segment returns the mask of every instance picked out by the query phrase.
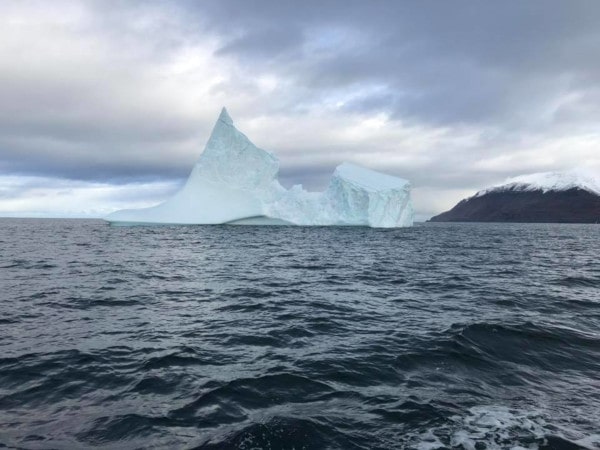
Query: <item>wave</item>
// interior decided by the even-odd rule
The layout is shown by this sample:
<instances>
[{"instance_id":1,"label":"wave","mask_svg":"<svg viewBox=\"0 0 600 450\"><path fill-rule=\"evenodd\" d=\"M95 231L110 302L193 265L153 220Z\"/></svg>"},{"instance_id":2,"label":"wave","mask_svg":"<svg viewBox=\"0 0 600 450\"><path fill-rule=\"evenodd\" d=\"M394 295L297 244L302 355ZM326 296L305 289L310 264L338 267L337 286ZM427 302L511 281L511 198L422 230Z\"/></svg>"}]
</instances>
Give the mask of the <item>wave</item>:
<instances>
[{"instance_id":1,"label":"wave","mask_svg":"<svg viewBox=\"0 0 600 450\"><path fill-rule=\"evenodd\" d=\"M495 405L473 406L463 415L451 416L447 422L418 433L409 435L404 443L406 447L421 450L433 450L449 448L471 450L481 449L492 450L519 449L525 448L533 450L580 450L600 448L600 434L588 434L564 428L560 429L550 423L542 412L533 410L527 411Z\"/></svg>"},{"instance_id":2,"label":"wave","mask_svg":"<svg viewBox=\"0 0 600 450\"><path fill-rule=\"evenodd\" d=\"M600 370L600 336L560 326L527 322L512 325L495 323L482 322L467 324L455 324L443 333L440 338L427 342L425 347L419 351L408 352L398 356L396 363L399 367L410 370L418 370L424 366L440 364L461 365L468 368L485 370L488 375L493 377L497 373L505 373L507 363L517 364L516 369L528 366L554 372L571 370L573 359L577 360L583 370L591 372Z\"/></svg>"},{"instance_id":3,"label":"wave","mask_svg":"<svg viewBox=\"0 0 600 450\"><path fill-rule=\"evenodd\" d=\"M600 348L599 251L596 227L438 224L405 230L269 227L178 227L117 229L92 221L0 222L0 234L7 229L0 270L0 447L36 449L63 448L167 448L448 449L458 450L520 448L544 450L598 448Z\"/></svg>"},{"instance_id":4,"label":"wave","mask_svg":"<svg viewBox=\"0 0 600 450\"><path fill-rule=\"evenodd\" d=\"M241 429L227 433L223 436L218 435L193 448L197 450L235 449L243 450L260 449L289 449L293 448L311 450L317 450L329 448L345 448L350 450L355 447L340 433L313 420L290 417L273 417L262 423L255 423L247 425Z\"/></svg>"},{"instance_id":5,"label":"wave","mask_svg":"<svg viewBox=\"0 0 600 450\"><path fill-rule=\"evenodd\" d=\"M567 287L583 287L596 288L600 287L600 278L596 278L581 276L566 276L558 279L554 281L554 284Z\"/></svg>"}]
</instances>

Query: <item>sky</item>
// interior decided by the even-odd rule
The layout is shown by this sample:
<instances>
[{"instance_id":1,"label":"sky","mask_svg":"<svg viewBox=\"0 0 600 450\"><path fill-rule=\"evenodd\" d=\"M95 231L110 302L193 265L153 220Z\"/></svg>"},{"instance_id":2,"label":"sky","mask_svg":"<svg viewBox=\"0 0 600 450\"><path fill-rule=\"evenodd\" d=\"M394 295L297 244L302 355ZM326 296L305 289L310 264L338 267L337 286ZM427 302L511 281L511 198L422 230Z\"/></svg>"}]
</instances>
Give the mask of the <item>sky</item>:
<instances>
[{"instance_id":1,"label":"sky","mask_svg":"<svg viewBox=\"0 0 600 450\"><path fill-rule=\"evenodd\" d=\"M509 0L500 2L454 1L255 0L151 1L3 0L0 4L0 216L95 217L123 208L149 206L164 200L180 187L198 158L222 107L226 106L237 127L258 146L276 154L280 161L282 185L302 184L310 190L324 189L335 166L346 160L410 180L417 219L425 219L452 207L458 200L515 175L582 167L600 173L600 1Z\"/></svg>"}]
</instances>

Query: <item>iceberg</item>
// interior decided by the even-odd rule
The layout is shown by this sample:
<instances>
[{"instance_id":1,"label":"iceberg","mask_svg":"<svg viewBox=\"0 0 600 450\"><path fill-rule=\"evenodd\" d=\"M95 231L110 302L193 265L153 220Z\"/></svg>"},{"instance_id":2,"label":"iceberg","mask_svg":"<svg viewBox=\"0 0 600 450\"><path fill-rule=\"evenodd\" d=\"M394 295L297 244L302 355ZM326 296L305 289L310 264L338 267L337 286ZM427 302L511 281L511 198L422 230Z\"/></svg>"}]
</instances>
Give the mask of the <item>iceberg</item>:
<instances>
[{"instance_id":1,"label":"iceberg","mask_svg":"<svg viewBox=\"0 0 600 450\"><path fill-rule=\"evenodd\" d=\"M274 155L257 147L242 133L236 129L227 111L223 108L203 152L191 172L184 186L168 200L156 206L148 208L116 211L104 219L116 225L161 224L276 224L314 226L333 225L348 225L392 228L411 226L413 222L413 212L410 194L410 183L404 179L384 174L346 162L336 168L326 190L320 193L305 191L300 184L286 190L278 181L279 163Z\"/></svg>"}]
</instances>

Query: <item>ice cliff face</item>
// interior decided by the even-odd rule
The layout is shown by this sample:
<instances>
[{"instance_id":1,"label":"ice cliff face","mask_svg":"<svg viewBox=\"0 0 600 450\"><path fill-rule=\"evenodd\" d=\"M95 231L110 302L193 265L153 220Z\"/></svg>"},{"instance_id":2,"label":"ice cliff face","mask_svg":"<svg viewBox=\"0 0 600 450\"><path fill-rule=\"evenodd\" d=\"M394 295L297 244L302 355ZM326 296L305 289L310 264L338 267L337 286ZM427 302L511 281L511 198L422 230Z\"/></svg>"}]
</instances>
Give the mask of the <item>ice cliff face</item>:
<instances>
[{"instance_id":1,"label":"ice cliff face","mask_svg":"<svg viewBox=\"0 0 600 450\"><path fill-rule=\"evenodd\" d=\"M374 227L400 227L412 225L413 217L409 183L403 179L383 174L348 163L344 163L337 167L326 191L322 193L307 192L298 185L288 190L282 187L277 180L279 165L277 158L270 153L257 147L242 133L236 129L224 107L203 152L194 167L184 187L171 198L159 205L145 209L116 211L105 219L113 224L216 224L227 223L246 224L347 225L364 225Z\"/></svg>"},{"instance_id":2,"label":"ice cliff face","mask_svg":"<svg viewBox=\"0 0 600 450\"><path fill-rule=\"evenodd\" d=\"M272 189L272 183L276 180L279 168L279 163L276 157L270 153L257 147L243 134L234 127L233 122L226 109L223 108L203 153L194 168L191 179L201 178L220 185L247 191L260 191Z\"/></svg>"},{"instance_id":3,"label":"ice cliff face","mask_svg":"<svg viewBox=\"0 0 600 450\"><path fill-rule=\"evenodd\" d=\"M299 186L295 186L281 195L277 200L267 205L267 215L300 225L366 225L374 227L395 227L412 225L413 217L409 183L402 179L383 174L349 163L344 163L336 168L326 191L322 193L313 193L305 191Z\"/></svg>"}]
</instances>

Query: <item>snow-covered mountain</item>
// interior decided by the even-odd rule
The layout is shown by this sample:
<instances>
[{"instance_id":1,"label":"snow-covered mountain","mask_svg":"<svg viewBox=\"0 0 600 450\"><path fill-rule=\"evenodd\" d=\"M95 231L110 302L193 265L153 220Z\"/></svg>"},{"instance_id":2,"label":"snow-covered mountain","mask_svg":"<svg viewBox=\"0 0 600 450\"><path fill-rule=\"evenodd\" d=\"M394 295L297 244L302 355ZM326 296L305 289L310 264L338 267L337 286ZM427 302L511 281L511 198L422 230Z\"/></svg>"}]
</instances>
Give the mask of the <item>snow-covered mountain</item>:
<instances>
[{"instance_id":1,"label":"snow-covered mountain","mask_svg":"<svg viewBox=\"0 0 600 450\"><path fill-rule=\"evenodd\" d=\"M503 222L600 223L600 175L585 169L575 169L570 171L537 173L510 178L504 182L479 191L474 195L463 200L450 210L431 218L430 221L441 222L449 221L458 222Z\"/></svg>"},{"instance_id":2,"label":"snow-covered mountain","mask_svg":"<svg viewBox=\"0 0 600 450\"><path fill-rule=\"evenodd\" d=\"M586 169L579 168L562 172L547 172L524 175L510 178L501 183L478 192L474 196L481 196L494 191L540 191L544 192L553 191L566 191L570 189L581 189L595 194L600 195L600 175Z\"/></svg>"}]
</instances>

